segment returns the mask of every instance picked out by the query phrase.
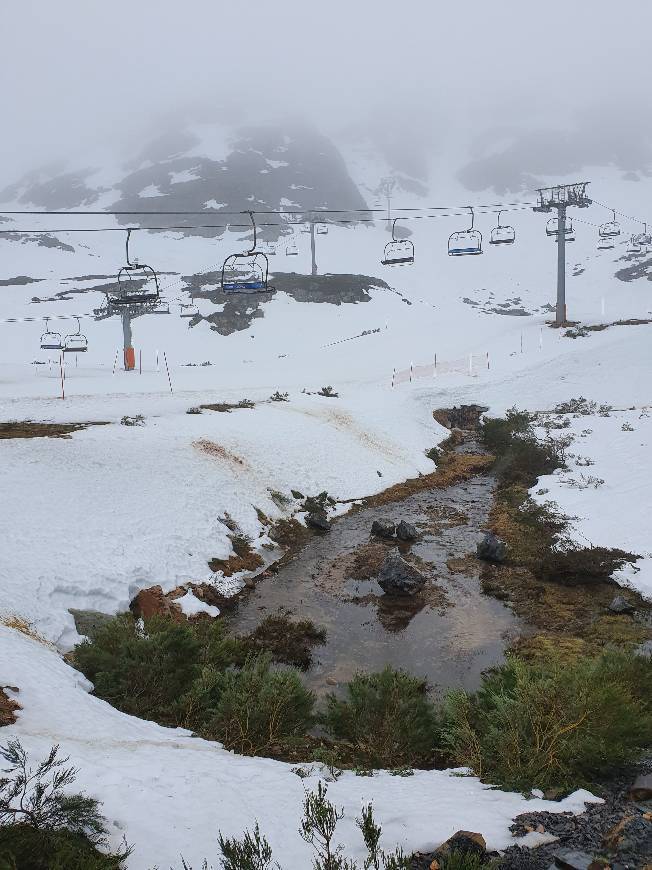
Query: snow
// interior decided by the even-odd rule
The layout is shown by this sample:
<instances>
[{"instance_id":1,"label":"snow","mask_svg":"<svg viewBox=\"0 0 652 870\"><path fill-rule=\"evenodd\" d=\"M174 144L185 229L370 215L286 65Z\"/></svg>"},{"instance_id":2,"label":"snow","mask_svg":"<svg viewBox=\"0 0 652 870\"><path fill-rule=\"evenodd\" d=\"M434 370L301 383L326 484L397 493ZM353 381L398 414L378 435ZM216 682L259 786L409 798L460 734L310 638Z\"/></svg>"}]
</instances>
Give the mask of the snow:
<instances>
[{"instance_id":1,"label":"snow","mask_svg":"<svg viewBox=\"0 0 652 870\"><path fill-rule=\"evenodd\" d=\"M75 787L101 799L105 816L109 819L111 844L118 847L124 833L135 848L128 862L128 870L149 870L154 864L164 867L180 865L180 853L192 866L201 866L202 859L215 857L218 830L228 836L240 835L257 820L282 865L290 870L301 870L310 864L311 851L298 834L304 788L314 789L325 772L317 765L305 781L292 772L292 765L265 759L240 757L225 751L218 744L192 737L187 730L167 728L120 713L106 703L87 694L88 682L48 647L18 632L0 626L0 684L20 685L19 701L23 707L16 725L3 728L2 739L17 735L33 758L43 757L55 742L80 770ZM372 777L357 777L349 771L328 786L329 798L345 809L346 817L338 827L338 838L354 858L362 858L364 851L360 833L353 823L363 804L372 801L386 847L403 846L405 850L434 848L460 828L482 832L490 849L504 848L514 841L508 829L514 815L527 811L582 812L586 803L598 800L582 789L558 803L495 790L458 771L416 771L412 777L400 777L381 772Z\"/></svg>"},{"instance_id":2,"label":"snow","mask_svg":"<svg viewBox=\"0 0 652 870\"><path fill-rule=\"evenodd\" d=\"M189 617L194 616L200 613L206 613L212 617L216 617L220 614L220 610L215 606L210 605L196 597L190 589L185 595L179 598L175 599L175 603L179 605L183 613Z\"/></svg>"},{"instance_id":3,"label":"snow","mask_svg":"<svg viewBox=\"0 0 652 870\"><path fill-rule=\"evenodd\" d=\"M158 197L164 195L158 186L153 184L151 184L141 190L138 194L139 198L149 198Z\"/></svg>"},{"instance_id":4,"label":"snow","mask_svg":"<svg viewBox=\"0 0 652 870\"><path fill-rule=\"evenodd\" d=\"M627 567L618 573L617 579L625 585L630 585L646 597L652 599L652 554L649 530L649 493L652 486L652 468L649 457L652 440L652 417L647 409L611 412L607 418L597 415L572 417L570 428L560 430L560 435L572 434L575 440L568 450L573 455L568 462L570 471L542 477L532 492L533 497L543 502L550 500L557 503L564 514L573 518L570 537L581 545L615 547L643 556L632 568ZM548 490L543 495L535 494L540 489ZM589 483L590 478L595 478L595 484ZM593 464L585 465L587 458Z\"/></svg>"}]
</instances>

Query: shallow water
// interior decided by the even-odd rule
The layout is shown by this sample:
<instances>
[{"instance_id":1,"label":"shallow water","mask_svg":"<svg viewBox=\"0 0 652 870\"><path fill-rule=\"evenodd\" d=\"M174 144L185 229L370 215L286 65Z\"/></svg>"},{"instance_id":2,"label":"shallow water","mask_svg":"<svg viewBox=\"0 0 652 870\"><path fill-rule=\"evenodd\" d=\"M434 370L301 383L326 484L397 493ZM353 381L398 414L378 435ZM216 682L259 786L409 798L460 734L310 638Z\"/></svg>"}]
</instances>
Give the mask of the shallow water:
<instances>
[{"instance_id":1,"label":"shallow water","mask_svg":"<svg viewBox=\"0 0 652 870\"><path fill-rule=\"evenodd\" d=\"M480 563L472 558L462 562L460 558L474 553L480 530L485 526L492 501L493 479L482 475L449 488L420 492L394 504L360 510L336 520L330 533L316 536L274 576L260 581L250 593L242 597L230 621L235 631L251 631L265 615L285 609L298 618L309 618L327 630L327 643L314 649L312 666L304 678L318 694L346 683L356 671L376 671L389 664L426 678L431 685L440 690L459 685L471 691L479 685L481 671L502 661L506 644L518 631L519 621L503 603L482 594L479 577ZM378 559L398 543L369 543L371 523L380 518L413 522L420 529L421 539L411 545L400 544L401 552L429 577L423 592L411 598L386 597L374 579L354 579L354 553L364 546Z\"/></svg>"}]
</instances>

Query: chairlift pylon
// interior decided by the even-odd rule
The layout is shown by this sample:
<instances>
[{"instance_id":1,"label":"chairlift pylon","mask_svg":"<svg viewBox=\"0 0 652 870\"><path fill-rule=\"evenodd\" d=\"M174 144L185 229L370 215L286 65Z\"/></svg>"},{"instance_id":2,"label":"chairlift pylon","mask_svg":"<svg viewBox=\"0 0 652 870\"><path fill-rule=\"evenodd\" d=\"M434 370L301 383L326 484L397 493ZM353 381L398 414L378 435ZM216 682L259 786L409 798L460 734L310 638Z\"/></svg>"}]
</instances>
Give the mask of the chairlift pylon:
<instances>
[{"instance_id":1,"label":"chairlift pylon","mask_svg":"<svg viewBox=\"0 0 652 870\"><path fill-rule=\"evenodd\" d=\"M478 230L474 229L474 212L472 207L468 206L471 216L471 225L469 229L452 233L448 241L448 254L452 256L461 256L482 254L482 233Z\"/></svg>"},{"instance_id":2,"label":"chairlift pylon","mask_svg":"<svg viewBox=\"0 0 652 870\"><path fill-rule=\"evenodd\" d=\"M385 245L381 264L389 266L398 265L414 264L414 244L408 239L397 239L395 233L395 229L397 218L394 218L392 222L392 240Z\"/></svg>"},{"instance_id":3,"label":"chairlift pylon","mask_svg":"<svg viewBox=\"0 0 652 870\"><path fill-rule=\"evenodd\" d=\"M66 335L63 342L63 353L80 353L88 351L88 341L85 335L81 333L80 317L76 317L77 323L77 328L76 332Z\"/></svg>"},{"instance_id":4,"label":"chairlift pylon","mask_svg":"<svg viewBox=\"0 0 652 870\"><path fill-rule=\"evenodd\" d=\"M160 292L157 272L153 268L145 264L140 264L137 259L131 262L129 252L129 244L132 228L126 230L126 264L119 270L117 278L118 287L117 292L106 291L107 300L109 304L114 306L148 304L157 303L160 299Z\"/></svg>"},{"instance_id":5,"label":"chairlift pylon","mask_svg":"<svg viewBox=\"0 0 652 870\"><path fill-rule=\"evenodd\" d=\"M257 231L253 211L243 212L249 215L253 230L253 241L251 249L240 254L231 254L225 259L222 269L222 289L226 292L243 291L247 292L256 291L265 292L268 288L268 278L269 266L267 254L256 250L257 244Z\"/></svg>"},{"instance_id":6,"label":"chairlift pylon","mask_svg":"<svg viewBox=\"0 0 652 870\"><path fill-rule=\"evenodd\" d=\"M46 331L40 336L40 348L43 350L63 350L63 345L61 333L49 329L49 317L45 317Z\"/></svg>"},{"instance_id":7,"label":"chairlift pylon","mask_svg":"<svg viewBox=\"0 0 652 870\"><path fill-rule=\"evenodd\" d=\"M621 234L621 230L620 225L616 219L616 214L615 210L612 210L612 220L603 224L599 228L598 233L600 239L605 239L617 237Z\"/></svg>"},{"instance_id":8,"label":"chairlift pylon","mask_svg":"<svg viewBox=\"0 0 652 870\"><path fill-rule=\"evenodd\" d=\"M513 244L515 241L515 231L513 227L508 225L502 225L500 222L502 211L498 211L497 226L492 229L490 237L490 244L495 245Z\"/></svg>"}]
</instances>

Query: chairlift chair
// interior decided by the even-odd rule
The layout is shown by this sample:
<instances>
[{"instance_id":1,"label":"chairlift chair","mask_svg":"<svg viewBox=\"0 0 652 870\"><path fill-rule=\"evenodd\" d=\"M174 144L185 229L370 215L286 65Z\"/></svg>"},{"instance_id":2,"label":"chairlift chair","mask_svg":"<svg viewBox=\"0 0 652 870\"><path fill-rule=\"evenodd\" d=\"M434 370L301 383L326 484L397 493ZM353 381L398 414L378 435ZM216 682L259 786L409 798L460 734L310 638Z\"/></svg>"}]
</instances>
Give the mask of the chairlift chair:
<instances>
[{"instance_id":1,"label":"chairlift chair","mask_svg":"<svg viewBox=\"0 0 652 870\"><path fill-rule=\"evenodd\" d=\"M652 235L649 234L647 230L647 224L645 221L643 224L644 228L644 232L635 236L636 242L642 250L652 245Z\"/></svg>"},{"instance_id":2,"label":"chairlift chair","mask_svg":"<svg viewBox=\"0 0 652 870\"><path fill-rule=\"evenodd\" d=\"M490 236L490 244L494 245L513 244L515 240L515 232L514 228L508 225L502 225L500 222L500 218L502 211L498 212L497 226L492 229Z\"/></svg>"},{"instance_id":3,"label":"chairlift chair","mask_svg":"<svg viewBox=\"0 0 652 870\"><path fill-rule=\"evenodd\" d=\"M317 234L328 234L328 227L326 224L320 223L316 225L316 230Z\"/></svg>"},{"instance_id":4,"label":"chairlift chair","mask_svg":"<svg viewBox=\"0 0 652 870\"><path fill-rule=\"evenodd\" d=\"M132 230L128 228L126 242L126 265L121 268L117 277L118 288L116 292L106 292L107 300L112 306L147 304L157 303L160 299L160 291L157 273L153 268L145 264L140 264L137 260L131 261L129 257L129 243Z\"/></svg>"},{"instance_id":5,"label":"chairlift chair","mask_svg":"<svg viewBox=\"0 0 652 870\"><path fill-rule=\"evenodd\" d=\"M620 224L616 221L615 210L612 210L612 220L603 224L599 228L599 235L600 239L605 239L617 237L621 234Z\"/></svg>"},{"instance_id":6,"label":"chairlift chair","mask_svg":"<svg viewBox=\"0 0 652 870\"><path fill-rule=\"evenodd\" d=\"M298 246L294 241L290 241L286 247L286 256L298 256Z\"/></svg>"},{"instance_id":7,"label":"chairlift chair","mask_svg":"<svg viewBox=\"0 0 652 870\"><path fill-rule=\"evenodd\" d=\"M63 344L63 353L80 353L88 351L88 340L81 332L80 318L75 318L77 321L77 331L65 336Z\"/></svg>"},{"instance_id":8,"label":"chairlift chair","mask_svg":"<svg viewBox=\"0 0 652 870\"><path fill-rule=\"evenodd\" d=\"M395 233L395 227L397 219L395 218L392 223L392 240L385 245L381 264L389 266L398 265L414 264L414 245L409 239L397 239Z\"/></svg>"},{"instance_id":9,"label":"chairlift chair","mask_svg":"<svg viewBox=\"0 0 652 870\"><path fill-rule=\"evenodd\" d=\"M557 238L559 230L558 229L558 217L553 217L548 220L546 226L546 232L547 236ZM565 221L565 234L567 242L574 241L575 239L574 227L571 218L567 217Z\"/></svg>"},{"instance_id":10,"label":"chairlift chair","mask_svg":"<svg viewBox=\"0 0 652 870\"><path fill-rule=\"evenodd\" d=\"M62 337L60 333L49 329L49 317L44 318L46 325L46 331L40 336L40 348L43 350L63 350L63 346Z\"/></svg>"},{"instance_id":11,"label":"chairlift chair","mask_svg":"<svg viewBox=\"0 0 652 870\"><path fill-rule=\"evenodd\" d=\"M247 292L258 291L266 291L268 287L268 275L269 269L268 258L266 254L256 250L257 242L257 231L253 212L248 211L253 229L253 243L251 249L240 254L232 254L225 259L222 269L222 287L225 292L243 291Z\"/></svg>"},{"instance_id":12,"label":"chairlift chair","mask_svg":"<svg viewBox=\"0 0 652 870\"><path fill-rule=\"evenodd\" d=\"M469 229L452 233L448 241L448 254L452 256L461 256L482 254L482 233L474 228L474 213L473 208L468 206L471 216L471 225Z\"/></svg>"},{"instance_id":13,"label":"chairlift chair","mask_svg":"<svg viewBox=\"0 0 652 870\"><path fill-rule=\"evenodd\" d=\"M641 247L637 240L637 236L631 236L630 241L626 249L626 253L637 254L641 253L642 251Z\"/></svg>"},{"instance_id":14,"label":"chairlift chair","mask_svg":"<svg viewBox=\"0 0 652 870\"><path fill-rule=\"evenodd\" d=\"M615 242L613 236L607 236L599 238L597 246L597 250L606 250L615 248Z\"/></svg>"},{"instance_id":15,"label":"chairlift chair","mask_svg":"<svg viewBox=\"0 0 652 870\"><path fill-rule=\"evenodd\" d=\"M190 304L180 303L180 318L192 318L199 315L199 310L197 305L191 297L192 300Z\"/></svg>"}]
</instances>

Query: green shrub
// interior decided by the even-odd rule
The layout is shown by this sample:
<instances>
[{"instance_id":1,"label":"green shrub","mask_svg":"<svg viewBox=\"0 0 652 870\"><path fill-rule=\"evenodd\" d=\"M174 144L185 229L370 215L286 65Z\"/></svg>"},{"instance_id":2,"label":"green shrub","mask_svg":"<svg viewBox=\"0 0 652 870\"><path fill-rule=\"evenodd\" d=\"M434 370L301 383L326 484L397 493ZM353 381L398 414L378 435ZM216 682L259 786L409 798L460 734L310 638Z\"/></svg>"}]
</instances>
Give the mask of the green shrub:
<instances>
[{"instance_id":1,"label":"green shrub","mask_svg":"<svg viewBox=\"0 0 652 870\"><path fill-rule=\"evenodd\" d=\"M97 850L98 845L106 846L105 821L99 811L100 804L96 799L80 793L70 793L67 788L75 782L77 771L74 767L66 766L69 759L59 757L57 746L52 747L47 757L34 766L30 764L27 754L18 740L14 739L0 747L0 757L7 766L1 772L9 776L0 776L0 870L119 870L132 850L125 845L119 853L103 854Z\"/></svg>"},{"instance_id":2,"label":"green shrub","mask_svg":"<svg viewBox=\"0 0 652 870\"><path fill-rule=\"evenodd\" d=\"M124 861L126 857L124 853L101 853L85 836L64 830L58 831L43 831L28 825L10 825L0 828L0 870L122 870L125 866Z\"/></svg>"},{"instance_id":3,"label":"green shrub","mask_svg":"<svg viewBox=\"0 0 652 870\"><path fill-rule=\"evenodd\" d=\"M512 656L507 663L484 678L482 688L472 696L460 691L450 693L447 699L443 736L450 749L453 763L471 767L484 780L508 789L590 786L600 777L635 757L642 748L652 745L652 663L640 657L611 651L599 657L564 662L557 657L529 663Z\"/></svg>"},{"instance_id":4,"label":"green shrub","mask_svg":"<svg viewBox=\"0 0 652 870\"><path fill-rule=\"evenodd\" d=\"M100 629L92 642L85 642L76 647L74 657L76 666L95 684L95 693L123 711L136 716L151 718L160 723L177 725L184 719L180 699L199 674L200 643L190 625L159 617L148 620L145 631L141 631L131 615L123 614Z\"/></svg>"},{"instance_id":5,"label":"green shrub","mask_svg":"<svg viewBox=\"0 0 652 870\"><path fill-rule=\"evenodd\" d=\"M241 669L231 669L223 672L207 671L202 675L207 688L206 696L212 700L211 715L205 726L204 734L223 743L225 747L243 754L256 755L270 751L273 747L282 746L296 738L304 736L313 723L314 694L304 687L297 673L291 669L273 670L269 655L248 661Z\"/></svg>"},{"instance_id":6,"label":"green shrub","mask_svg":"<svg viewBox=\"0 0 652 870\"><path fill-rule=\"evenodd\" d=\"M381 673L356 675L347 687L347 697L342 701L332 694L327 697L327 708L323 717L324 728L334 739L349 742L355 753L355 759L359 766L397 768L426 765L432 760L437 734L437 718L434 706L427 695L424 681L388 666Z\"/></svg>"}]
</instances>

